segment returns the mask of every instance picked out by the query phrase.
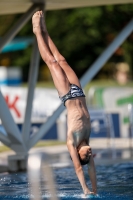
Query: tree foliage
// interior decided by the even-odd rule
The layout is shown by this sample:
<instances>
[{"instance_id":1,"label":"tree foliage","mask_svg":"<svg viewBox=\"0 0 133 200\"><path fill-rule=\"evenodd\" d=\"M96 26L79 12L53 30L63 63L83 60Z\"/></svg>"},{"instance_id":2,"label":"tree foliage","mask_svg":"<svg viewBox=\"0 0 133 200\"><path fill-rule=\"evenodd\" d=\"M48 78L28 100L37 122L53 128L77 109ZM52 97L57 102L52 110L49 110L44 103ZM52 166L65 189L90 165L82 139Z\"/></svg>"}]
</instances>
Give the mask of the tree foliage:
<instances>
[{"instance_id":1,"label":"tree foliage","mask_svg":"<svg viewBox=\"0 0 133 200\"><path fill-rule=\"evenodd\" d=\"M80 78L90 66L102 52L112 41L131 19L133 11L133 4L125 4L123 5L116 5L93 7L88 7L82 8L61 10L49 11L46 12L46 22L49 33L51 37L57 46L59 50L62 54L67 60L70 65L76 72ZM133 57L132 59L133 51L133 32L122 45L114 54L109 61L115 62L122 61L126 61L133 68ZM30 46L29 48L20 53L21 52L17 52L14 56L11 62L12 65L18 65L22 67L26 70L29 66L31 50ZM24 36L29 36L33 37L31 21L18 33L17 37ZM21 15L16 15L13 24L15 21ZM2 31L6 30L6 28ZM41 60L41 64L43 63Z\"/></svg>"}]
</instances>

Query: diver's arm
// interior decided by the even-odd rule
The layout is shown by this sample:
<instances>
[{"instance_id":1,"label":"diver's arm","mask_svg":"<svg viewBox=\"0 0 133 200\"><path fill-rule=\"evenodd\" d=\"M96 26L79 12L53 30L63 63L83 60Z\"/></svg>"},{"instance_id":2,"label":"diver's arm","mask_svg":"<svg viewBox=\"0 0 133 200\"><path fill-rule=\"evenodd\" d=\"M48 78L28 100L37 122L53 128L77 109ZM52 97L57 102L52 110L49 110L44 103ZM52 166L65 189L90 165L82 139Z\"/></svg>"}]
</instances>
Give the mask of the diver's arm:
<instances>
[{"instance_id":1,"label":"diver's arm","mask_svg":"<svg viewBox=\"0 0 133 200\"><path fill-rule=\"evenodd\" d=\"M67 146L73 162L76 174L78 178L83 190L85 195L88 194L92 193L91 192L88 188L86 184L86 183L83 170L78 157L77 152L72 142L70 140L68 143L67 141Z\"/></svg>"},{"instance_id":2,"label":"diver's arm","mask_svg":"<svg viewBox=\"0 0 133 200\"><path fill-rule=\"evenodd\" d=\"M96 173L95 166L93 158L93 155L91 155L89 164L88 165L88 171L90 179L92 186L92 190L96 195L97 191L97 184Z\"/></svg>"}]
</instances>

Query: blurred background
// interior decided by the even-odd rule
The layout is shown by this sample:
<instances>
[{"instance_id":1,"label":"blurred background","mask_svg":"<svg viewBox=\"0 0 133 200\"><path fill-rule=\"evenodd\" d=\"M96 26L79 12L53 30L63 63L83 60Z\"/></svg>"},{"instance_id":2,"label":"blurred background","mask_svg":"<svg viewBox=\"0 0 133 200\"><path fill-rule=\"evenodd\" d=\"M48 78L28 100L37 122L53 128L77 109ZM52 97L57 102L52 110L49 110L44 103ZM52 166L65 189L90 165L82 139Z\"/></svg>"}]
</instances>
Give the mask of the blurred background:
<instances>
[{"instance_id":1,"label":"blurred background","mask_svg":"<svg viewBox=\"0 0 133 200\"><path fill-rule=\"evenodd\" d=\"M130 4L126 4L126 1L84 1L47 0L46 11L45 15L48 32L62 54L66 59L69 64L74 70L81 81L85 74L86 76L89 69L96 74L91 81L87 80L88 82L83 89L85 93L91 121L91 134L90 144L93 150L94 159L97 166L98 188L98 192L103 199L133 199L132 191L133 169L132 165L133 155L133 32L129 35L119 48L117 48L113 54L97 73L95 73L93 63L99 58L109 45L113 44L114 39L119 36L123 29L128 26L133 14L133 0L129 0ZM26 170L27 166L27 161L29 154L44 152L49 154L50 162L55 169L54 172L58 184L59 192L59 196L71 199L82 198L77 194L83 194L73 171L72 164L66 145L67 129L66 119L67 115L66 110L62 109L60 101L49 71L42 59L39 60L34 36L32 29L31 17L36 8L43 6L44 0L13 0L0 0L0 48L1 52L0 57L0 172L15 172L14 174L2 173L0 177L0 184L1 188L0 193L1 199L14 199L18 198L27 199L28 197L30 184L27 179L27 175L23 173L15 174L17 172ZM50 180L52 176L45 169L42 176L38 175L36 170L40 170L42 165L47 164L47 159L39 157L40 161L37 158L32 160L29 170L34 182L38 182L38 178L48 174ZM103 2L108 4L114 2L115 4L120 2L124 3L117 5L95 6ZM62 9L62 7L76 7L85 4L94 6L67 9ZM6 43L8 37L11 38L13 31L19 32L10 42ZM39 186L35 186L35 191L42 189L44 198L47 193ZM132 30L133 19L130 24L130 33ZM37 62L39 61L39 70L37 74ZM50 6L56 10L47 10ZM33 146L38 147L31 149ZM35 7L31 4L36 4ZM37 82L35 76L37 75Z\"/></svg>"},{"instance_id":2,"label":"blurred background","mask_svg":"<svg viewBox=\"0 0 133 200\"><path fill-rule=\"evenodd\" d=\"M122 5L113 5L90 7L58 10L46 11L45 15L47 27L50 35L60 51L74 70L79 78L83 76L89 68L105 49L128 23L132 17L133 9L133 4L124 4ZM89 108L92 122L92 132L91 137L106 137L110 134L107 131L108 122L107 121L107 115L111 116L113 126L114 136L127 138L131 135L129 117L129 105L133 103L133 32L114 53L113 55L92 80L84 89L86 96L88 108ZM29 74L29 68L34 38L32 28L31 19L21 30L12 41L4 46L0 55L0 84L1 90L13 116L20 129L23 123L26 104L27 89ZM53 112L60 104L57 93L56 93L50 73L45 63L40 59L38 78L34 98L32 114L32 123L31 133L35 134L39 127ZM5 14L0 16L0 39L2 39L5 34L15 23L21 16L21 14ZM66 136L62 138L62 134L58 134L58 119L57 122L49 132L45 135L45 139L58 139L65 140ZM60 117L59 122L61 119L64 129L66 129L66 113Z\"/></svg>"},{"instance_id":3,"label":"blurred background","mask_svg":"<svg viewBox=\"0 0 133 200\"><path fill-rule=\"evenodd\" d=\"M79 78L84 74L89 67L103 51L113 40L117 35L125 26L130 20L132 16L133 8L133 4L126 4L122 5L118 5L104 6L92 7L69 9L58 10L50 11L46 11L46 22L49 33L51 37L61 52L66 58L68 62L76 72ZM13 41L3 48L2 53L0 56L0 65L8 68L14 66L21 69L22 73L22 83L26 83L28 79L28 73L33 37L31 19L17 35ZM124 43L118 48L114 54L98 74L94 78L95 81L105 81L108 85L108 82L124 84L131 82L132 78L133 52L133 32ZM0 28L0 34L1 40L4 35L17 20L22 14L12 14L8 15L0 15L0 22L2 25ZM38 78L38 82L50 82L51 78L45 65L42 60L40 63L40 69ZM126 74L127 80L123 81L118 79L117 71ZM117 67L115 66L120 63L126 63L126 67Z\"/></svg>"}]
</instances>

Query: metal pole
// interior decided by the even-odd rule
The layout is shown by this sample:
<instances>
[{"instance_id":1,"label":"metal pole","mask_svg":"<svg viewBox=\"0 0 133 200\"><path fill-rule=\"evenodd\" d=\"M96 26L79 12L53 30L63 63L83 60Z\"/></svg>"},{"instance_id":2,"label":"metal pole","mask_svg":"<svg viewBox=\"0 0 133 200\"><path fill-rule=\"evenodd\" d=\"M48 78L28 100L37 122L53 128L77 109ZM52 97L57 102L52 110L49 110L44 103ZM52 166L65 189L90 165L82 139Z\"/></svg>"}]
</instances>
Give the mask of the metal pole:
<instances>
[{"instance_id":1,"label":"metal pole","mask_svg":"<svg viewBox=\"0 0 133 200\"><path fill-rule=\"evenodd\" d=\"M92 80L92 79L98 72L103 66L112 55L115 51L123 42L132 32L133 30L133 18L128 24L114 40L105 50L101 55L94 63L95 64L92 64L90 68L83 76L80 81L83 88L84 86L85 88L85 86L88 82Z\"/></svg>"},{"instance_id":2,"label":"metal pole","mask_svg":"<svg viewBox=\"0 0 133 200\"><path fill-rule=\"evenodd\" d=\"M38 73L39 63L40 59L40 55L39 53L36 38L34 42L33 54L32 54L30 70L29 77L29 84L28 93L26 109L25 115L24 122L22 130L22 134L23 138L25 144L27 145L28 140L29 140L31 121L32 105L34 93L34 91L37 79Z\"/></svg>"},{"instance_id":3,"label":"metal pole","mask_svg":"<svg viewBox=\"0 0 133 200\"><path fill-rule=\"evenodd\" d=\"M29 149L35 145L47 132L55 122L62 112L63 112L65 108L62 104L61 106L59 106L55 112L54 112L52 116L49 117L45 124L43 124L40 128L40 129L36 135L32 137L29 143Z\"/></svg>"},{"instance_id":4,"label":"metal pole","mask_svg":"<svg viewBox=\"0 0 133 200\"><path fill-rule=\"evenodd\" d=\"M12 143L17 142L18 144L22 144L23 143L21 135L19 130L16 124L15 123L13 118L5 101L1 92L0 90L0 117L2 121L2 123L8 135L9 139Z\"/></svg>"},{"instance_id":5,"label":"metal pole","mask_svg":"<svg viewBox=\"0 0 133 200\"><path fill-rule=\"evenodd\" d=\"M39 200L43 199L41 198L40 185L40 177L42 157L41 154L39 155L30 155L28 159L27 166L28 173L28 177L30 184L30 192L32 192L32 197L34 194L34 199ZM32 198L33 197L29 198L32 199ZM30 195L31 197L31 194Z\"/></svg>"},{"instance_id":6,"label":"metal pole","mask_svg":"<svg viewBox=\"0 0 133 200\"><path fill-rule=\"evenodd\" d=\"M131 153L131 157L133 157L133 104L128 104L129 119L129 146Z\"/></svg>"},{"instance_id":7,"label":"metal pole","mask_svg":"<svg viewBox=\"0 0 133 200\"><path fill-rule=\"evenodd\" d=\"M14 37L21 29L27 22L30 18L31 20L31 17L36 10L37 10L38 4L33 4L35 5L32 5L30 9L20 18L17 22L8 32L2 39L0 42L0 51L1 51L5 44L11 41Z\"/></svg>"},{"instance_id":8,"label":"metal pole","mask_svg":"<svg viewBox=\"0 0 133 200\"><path fill-rule=\"evenodd\" d=\"M133 30L133 18L129 23L121 32L112 43L111 43L94 63L94 64L91 65L90 68L80 80L82 87L86 87L84 86L89 83L97 73L102 67L104 64L111 56L114 52L122 43L131 33ZM55 122L61 113L62 112L64 111L65 107L62 107L62 104L53 114L47 121L40 129L38 133L34 136L33 137L30 142L29 147L30 148L36 144L45 134L49 129Z\"/></svg>"},{"instance_id":9,"label":"metal pole","mask_svg":"<svg viewBox=\"0 0 133 200\"><path fill-rule=\"evenodd\" d=\"M6 136L0 132L0 141L6 145L6 146L10 147L11 141L6 137L8 136Z\"/></svg>"},{"instance_id":10,"label":"metal pole","mask_svg":"<svg viewBox=\"0 0 133 200\"><path fill-rule=\"evenodd\" d=\"M1 93L0 94L0 103L1 101L0 108L0 115L2 119L3 124L7 132L8 136L7 136L9 141L10 140L12 145L11 145L12 147L10 148L15 149L20 148L23 152L23 147L26 152L25 145L23 142L22 137L19 130L14 121L6 104L5 102L4 104L4 99ZM34 13L42 4L35 4L31 6L31 7L17 22L8 32L2 39L0 42L0 51L1 51L5 44L13 39L14 37L21 29L27 22L31 17ZM2 103L3 101L4 106L3 108ZM21 147L20 146L20 144L24 144ZM34 65L34 62L32 62L32 65ZM5 141L8 145L8 140L7 142ZM33 75L36 76L36 75L37 74ZM2 138L3 140L3 135ZM15 145L15 148L14 147Z\"/></svg>"},{"instance_id":11,"label":"metal pole","mask_svg":"<svg viewBox=\"0 0 133 200\"><path fill-rule=\"evenodd\" d=\"M115 140L115 135L114 130L113 119L111 114L109 114L108 117L109 117L109 121L110 133L110 139L112 151L112 158L115 159L116 159L117 155L116 157L116 153Z\"/></svg>"},{"instance_id":12,"label":"metal pole","mask_svg":"<svg viewBox=\"0 0 133 200\"><path fill-rule=\"evenodd\" d=\"M27 170L28 168L28 176L31 187L32 194L36 200L40 200L42 199L41 194L41 177L43 177L45 178L47 182L46 185L51 194L49 199L52 200L58 200L58 198L56 194L56 187L53 172L52 167L50 165L51 158L50 155L46 154L33 154L29 156L28 161Z\"/></svg>"},{"instance_id":13,"label":"metal pole","mask_svg":"<svg viewBox=\"0 0 133 200\"><path fill-rule=\"evenodd\" d=\"M39 66L40 56L39 49L38 51L38 46L36 38L35 38L34 42L34 46L32 55L31 59L31 63L29 77L29 82L28 93L26 109L25 115L24 122L22 130L23 139L25 144L28 145L28 141L30 136L31 117L32 111L32 105L34 96L34 92L37 79ZM39 4L39 9L44 10L45 8L45 1L44 4Z\"/></svg>"}]
</instances>

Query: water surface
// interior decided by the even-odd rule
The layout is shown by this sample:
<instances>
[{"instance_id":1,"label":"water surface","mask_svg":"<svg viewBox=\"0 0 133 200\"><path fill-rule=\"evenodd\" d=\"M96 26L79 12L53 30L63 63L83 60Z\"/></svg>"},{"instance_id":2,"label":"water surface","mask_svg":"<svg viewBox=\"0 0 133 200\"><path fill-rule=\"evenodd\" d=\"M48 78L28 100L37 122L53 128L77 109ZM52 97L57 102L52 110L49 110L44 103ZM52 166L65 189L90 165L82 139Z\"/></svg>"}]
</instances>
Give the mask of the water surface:
<instances>
[{"instance_id":1,"label":"water surface","mask_svg":"<svg viewBox=\"0 0 133 200\"><path fill-rule=\"evenodd\" d=\"M107 166L97 166L96 168L97 172L98 190L98 196L96 197L89 196L85 198L88 199L92 199L115 200L132 200L133 198L133 162L119 164ZM34 199L34 197L31 190L30 189L30 182L29 184L27 173L22 172L24 173L12 173L14 174L4 173L0 174L0 200L13 200L18 199L25 200ZM74 200L84 199L83 191L82 190L74 171L73 167L69 166L71 167L59 168L54 168L54 172L55 178L57 185L57 195L59 198L61 200L69 199ZM46 187L45 189L42 183L42 186L40 190L40 193L42 190L42 199L49 199L49 195L50 195ZM87 182L87 183L90 188L90 181L87 174L86 170L85 169L85 175Z\"/></svg>"}]
</instances>

